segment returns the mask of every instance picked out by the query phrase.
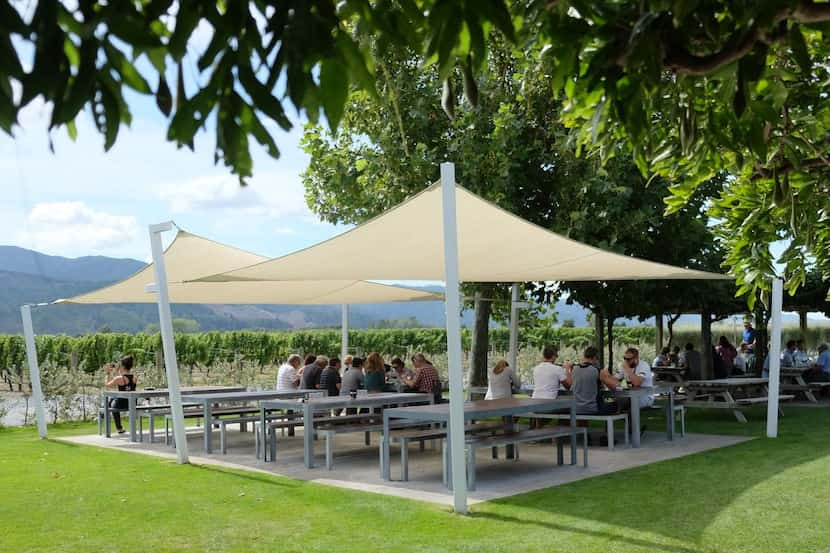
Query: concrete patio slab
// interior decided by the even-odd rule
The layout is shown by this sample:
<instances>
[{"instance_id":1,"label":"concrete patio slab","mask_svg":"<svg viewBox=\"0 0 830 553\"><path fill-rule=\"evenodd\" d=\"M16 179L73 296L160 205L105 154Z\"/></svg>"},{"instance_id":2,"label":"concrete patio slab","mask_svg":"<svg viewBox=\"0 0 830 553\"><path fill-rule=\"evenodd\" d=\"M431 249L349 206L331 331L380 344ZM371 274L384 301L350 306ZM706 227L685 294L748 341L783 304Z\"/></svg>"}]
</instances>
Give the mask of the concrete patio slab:
<instances>
[{"instance_id":1,"label":"concrete patio slab","mask_svg":"<svg viewBox=\"0 0 830 553\"><path fill-rule=\"evenodd\" d=\"M409 450L409 482L400 481L400 459L398 446L392 448L392 482L385 482L380 478L377 434L372 435L372 446L365 446L362 435L351 434L338 437L335 446L334 469L328 472L324 465L324 439L316 443L315 468L306 469L303 464L303 447L302 432L298 431L296 437L278 437L279 450L276 462L262 462L254 457L254 435L250 432L228 431L228 453L204 455L201 429L192 428L187 437L191 462L278 475L322 484L425 501L452 506L452 492L442 485L441 452L428 446L423 452L414 444ZM468 495L471 504L564 484L596 476L741 443L749 437L693 434L669 442L662 433L646 432L640 449L625 448L620 444L612 452L604 447L589 447L589 466L556 466L555 446L548 444L522 444L519 461L504 460L504 449L499 450L499 459L492 459L489 450L479 450L477 457L477 487ZM93 435L62 438L70 442L175 459L175 449L160 443L149 444L146 433L144 442L132 443L124 436L109 438ZM569 449L566 445L565 460L569 461ZM214 443L220 443L217 430ZM581 464L581 448L577 458Z\"/></svg>"}]
</instances>

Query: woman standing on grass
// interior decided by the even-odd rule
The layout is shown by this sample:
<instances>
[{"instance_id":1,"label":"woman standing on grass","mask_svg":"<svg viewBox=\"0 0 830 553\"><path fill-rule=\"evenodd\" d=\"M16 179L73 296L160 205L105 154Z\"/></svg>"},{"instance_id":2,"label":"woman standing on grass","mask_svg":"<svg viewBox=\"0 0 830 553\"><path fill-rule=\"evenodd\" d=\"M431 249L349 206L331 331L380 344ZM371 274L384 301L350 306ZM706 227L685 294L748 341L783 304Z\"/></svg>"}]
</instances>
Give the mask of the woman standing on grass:
<instances>
[{"instance_id":1,"label":"woman standing on grass","mask_svg":"<svg viewBox=\"0 0 830 553\"><path fill-rule=\"evenodd\" d=\"M131 372L133 365L133 357L129 355L122 358L117 368L118 373L115 377L111 378L115 364L110 364L105 367L106 377L105 384L108 389L116 385L119 391L136 391L137 380ZM125 398L112 398L110 401L110 407L117 431L122 435L125 431L122 426L120 412L128 408L128 400Z\"/></svg>"},{"instance_id":2,"label":"woman standing on grass","mask_svg":"<svg viewBox=\"0 0 830 553\"><path fill-rule=\"evenodd\" d=\"M364 388L370 393L383 392L385 384L385 367L383 359L378 352L372 352L367 358L364 365Z\"/></svg>"}]
</instances>

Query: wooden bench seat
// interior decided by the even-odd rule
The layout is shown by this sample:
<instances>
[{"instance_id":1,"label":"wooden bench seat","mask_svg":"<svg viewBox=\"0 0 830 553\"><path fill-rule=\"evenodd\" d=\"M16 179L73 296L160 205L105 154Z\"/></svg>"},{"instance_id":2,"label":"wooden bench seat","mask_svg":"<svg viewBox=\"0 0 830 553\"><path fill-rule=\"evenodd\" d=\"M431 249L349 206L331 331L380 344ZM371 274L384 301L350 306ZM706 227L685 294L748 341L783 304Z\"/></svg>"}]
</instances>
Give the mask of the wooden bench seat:
<instances>
[{"instance_id":1,"label":"wooden bench seat","mask_svg":"<svg viewBox=\"0 0 830 553\"><path fill-rule=\"evenodd\" d=\"M551 439L555 442L557 450L557 464L561 466L564 462L563 446L564 442L563 438L571 438L572 434L582 435L583 441L583 466L588 467L587 428L583 427L574 428L562 426L545 428L522 430L489 436L471 437L466 440L467 456L467 484L469 490L474 490L476 483L476 470L475 453L478 448L489 448L510 445L514 445L514 459L518 461L519 455L518 444L535 441L541 441ZM451 486L451 482L447 482L449 473L449 457L447 448L444 450L444 468L445 482ZM575 464L576 452L572 450L572 464Z\"/></svg>"},{"instance_id":2,"label":"wooden bench seat","mask_svg":"<svg viewBox=\"0 0 830 553\"><path fill-rule=\"evenodd\" d=\"M768 397L751 397L749 398L739 398L735 400L736 404L745 405L764 404L768 403ZM779 401L786 401L794 399L795 395L782 394L784 395L779 395Z\"/></svg>"}]
</instances>

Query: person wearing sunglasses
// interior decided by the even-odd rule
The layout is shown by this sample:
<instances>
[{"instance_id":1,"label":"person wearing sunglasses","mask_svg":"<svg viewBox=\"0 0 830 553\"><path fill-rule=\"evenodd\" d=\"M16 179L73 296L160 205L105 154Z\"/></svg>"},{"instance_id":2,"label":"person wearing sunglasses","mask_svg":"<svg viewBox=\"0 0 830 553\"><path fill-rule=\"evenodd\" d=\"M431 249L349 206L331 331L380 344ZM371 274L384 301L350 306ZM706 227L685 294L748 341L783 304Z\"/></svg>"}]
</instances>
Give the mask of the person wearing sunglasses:
<instances>
[{"instance_id":1,"label":"person wearing sunglasses","mask_svg":"<svg viewBox=\"0 0 830 553\"><path fill-rule=\"evenodd\" d=\"M625 352L623 357L623 361L614 375L618 381L626 380L631 386L638 387L649 387L653 386L653 375L650 364L640 359L638 348L629 347ZM648 407L652 405L654 401L653 395L640 395L640 407Z\"/></svg>"}]
</instances>

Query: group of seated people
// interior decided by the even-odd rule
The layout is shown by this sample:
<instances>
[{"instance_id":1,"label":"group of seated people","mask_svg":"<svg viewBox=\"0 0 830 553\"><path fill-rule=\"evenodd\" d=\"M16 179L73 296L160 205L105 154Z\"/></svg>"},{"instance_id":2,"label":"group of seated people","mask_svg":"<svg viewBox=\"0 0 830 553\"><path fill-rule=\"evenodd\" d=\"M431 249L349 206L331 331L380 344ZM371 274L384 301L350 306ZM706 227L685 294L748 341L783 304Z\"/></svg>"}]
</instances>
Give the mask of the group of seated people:
<instances>
[{"instance_id":1,"label":"group of seated people","mask_svg":"<svg viewBox=\"0 0 830 553\"><path fill-rule=\"evenodd\" d=\"M563 390L569 390L574 396L578 414L609 414L625 408L624 401L608 402L602 392L606 388L614 391L618 386L651 387L654 382L650 364L640 359L638 348L628 348L624 354L623 361L612 374L607 368L600 368L599 351L595 346L585 348L581 362L575 363L566 361L560 365L557 361L559 352L555 346L546 346L542 352L542 360L533 370L533 381L534 385L533 398L555 399ZM506 361L500 360L488 373L488 388L484 399L503 399L512 397L513 389L521 386L518 377ZM654 399L649 395L642 395L639 400L641 407L652 406Z\"/></svg>"},{"instance_id":2,"label":"group of seated people","mask_svg":"<svg viewBox=\"0 0 830 553\"><path fill-rule=\"evenodd\" d=\"M804 369L802 375L807 382L823 382L830 381L830 346L825 343L818 345L818 355L815 362L811 362L809 355L806 352L802 340L789 340L786 344L786 348L782 351L780 359L780 368L793 368ZM767 356L764 363L762 374L763 377L768 377L769 371L769 356Z\"/></svg>"},{"instance_id":3,"label":"group of seated people","mask_svg":"<svg viewBox=\"0 0 830 553\"><path fill-rule=\"evenodd\" d=\"M279 367L277 377L277 390L325 390L329 396L346 396L361 389L371 393L379 393L391 388L396 390L440 394L441 390L440 378L434 366L423 354L419 353L412 356L413 369L408 369L402 359L395 357L387 365L380 353L372 352L365 358L348 355L342 361L336 357L308 355L303 359L300 355L292 354L283 365Z\"/></svg>"}]
</instances>

